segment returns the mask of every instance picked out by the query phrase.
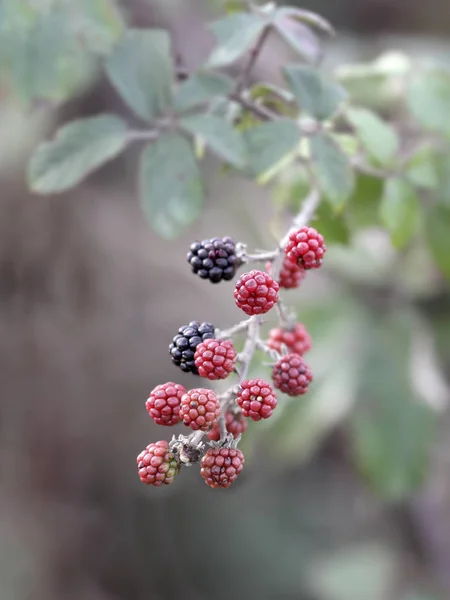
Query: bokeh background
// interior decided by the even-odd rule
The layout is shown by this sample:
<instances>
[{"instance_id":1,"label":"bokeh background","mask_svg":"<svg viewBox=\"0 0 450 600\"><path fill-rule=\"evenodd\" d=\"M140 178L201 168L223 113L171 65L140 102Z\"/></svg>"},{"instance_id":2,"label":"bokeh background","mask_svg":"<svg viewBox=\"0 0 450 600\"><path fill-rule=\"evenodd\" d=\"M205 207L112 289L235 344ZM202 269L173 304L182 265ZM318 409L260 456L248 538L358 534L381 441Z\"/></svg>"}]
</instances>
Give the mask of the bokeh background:
<instances>
[{"instance_id":1,"label":"bokeh background","mask_svg":"<svg viewBox=\"0 0 450 600\"><path fill-rule=\"evenodd\" d=\"M213 287L190 274L184 258L192 239L228 234L257 248L272 247L279 217L270 190L235 177L224 177L213 158L203 162L208 197L202 219L174 242L162 241L142 218L136 194L136 153L128 152L70 193L50 198L33 196L26 190L26 162L35 145L68 118L108 111L127 112L101 75L94 71L78 86L68 77L67 86L75 88L63 102L46 98L25 107L13 86L3 83L0 92L0 593L1 600L198 600L202 599L321 600L444 600L450 597L450 440L446 373L450 364L450 293L441 276L431 268L423 250L398 256L391 248L386 234L375 231L359 233L348 246L331 246L323 272L313 275L290 300L315 338L309 360L317 376L309 397L282 402L274 423L252 425L242 443L248 460L241 479L228 492L207 489L195 467L183 471L176 484L166 489L148 489L137 480L135 456L146 444L168 435L149 420L143 405L151 388L169 379L193 386L195 382L171 365L166 348L179 326L197 318L225 328L241 319L232 299L232 283ZM436 57L450 64L450 4L445 0L314 0L300 4L318 11L335 23L340 35L328 45L328 64L371 59L387 48L402 49L416 57ZM204 24L215 15L221 2L193 0L123 0L127 21L139 26L161 26L171 29L176 49L190 69L202 62L213 41ZM291 57L286 47L272 40L255 69L255 77L278 78L276 65ZM36 83L33 70L22 72L17 64L19 82ZM257 364L254 373L263 373L265 365Z\"/></svg>"}]
</instances>

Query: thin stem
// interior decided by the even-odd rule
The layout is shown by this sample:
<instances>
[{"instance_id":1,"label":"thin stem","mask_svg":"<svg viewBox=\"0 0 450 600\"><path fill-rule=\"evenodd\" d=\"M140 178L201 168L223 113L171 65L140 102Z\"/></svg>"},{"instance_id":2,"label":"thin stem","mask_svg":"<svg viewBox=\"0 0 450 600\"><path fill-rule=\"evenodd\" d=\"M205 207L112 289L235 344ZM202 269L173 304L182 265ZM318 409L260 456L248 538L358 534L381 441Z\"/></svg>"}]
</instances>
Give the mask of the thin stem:
<instances>
[{"instance_id":1,"label":"thin stem","mask_svg":"<svg viewBox=\"0 0 450 600\"><path fill-rule=\"evenodd\" d=\"M259 338L260 321L258 315L253 315L250 319L248 330L248 336L242 352L239 356L240 366L239 376L240 382L246 379L251 361Z\"/></svg>"},{"instance_id":2,"label":"thin stem","mask_svg":"<svg viewBox=\"0 0 450 600\"><path fill-rule=\"evenodd\" d=\"M216 339L228 339L232 337L236 334L247 330L249 326L250 322L250 318L242 321L230 328L225 330L216 330L215 335Z\"/></svg>"},{"instance_id":3,"label":"thin stem","mask_svg":"<svg viewBox=\"0 0 450 600\"><path fill-rule=\"evenodd\" d=\"M129 142L140 141L153 141L157 139L161 133L161 131L157 129L153 129L151 130L133 130L127 133L127 137Z\"/></svg>"},{"instance_id":4,"label":"thin stem","mask_svg":"<svg viewBox=\"0 0 450 600\"><path fill-rule=\"evenodd\" d=\"M280 117L276 113L269 109L247 98L241 93L232 92L227 95L229 99L238 103L245 109L252 113L259 118L264 121L268 121L275 120Z\"/></svg>"},{"instance_id":5,"label":"thin stem","mask_svg":"<svg viewBox=\"0 0 450 600\"><path fill-rule=\"evenodd\" d=\"M258 339L256 345L257 349L263 352L268 355L271 359L277 361L281 356L277 351L271 348L264 342L260 339Z\"/></svg>"},{"instance_id":6,"label":"thin stem","mask_svg":"<svg viewBox=\"0 0 450 600\"><path fill-rule=\"evenodd\" d=\"M196 446L200 443L202 439L205 434L205 432L198 430L189 436L188 440L190 445L195 447Z\"/></svg>"},{"instance_id":7,"label":"thin stem","mask_svg":"<svg viewBox=\"0 0 450 600\"><path fill-rule=\"evenodd\" d=\"M253 68L260 54L270 32L270 26L266 26L259 37L255 45L250 52L249 60L248 61L237 80L235 88L235 95L240 96L242 91L246 86L250 77Z\"/></svg>"}]
</instances>

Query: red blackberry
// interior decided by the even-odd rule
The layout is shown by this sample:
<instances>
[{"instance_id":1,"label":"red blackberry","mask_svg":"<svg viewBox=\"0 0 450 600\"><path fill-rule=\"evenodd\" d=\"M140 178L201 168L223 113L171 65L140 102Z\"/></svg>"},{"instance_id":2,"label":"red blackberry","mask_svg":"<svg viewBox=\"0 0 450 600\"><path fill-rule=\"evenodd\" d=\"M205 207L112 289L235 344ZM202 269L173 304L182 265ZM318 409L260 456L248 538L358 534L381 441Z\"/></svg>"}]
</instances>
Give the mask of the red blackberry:
<instances>
[{"instance_id":1,"label":"red blackberry","mask_svg":"<svg viewBox=\"0 0 450 600\"><path fill-rule=\"evenodd\" d=\"M224 379L234 370L237 352L230 340L220 340L212 339L200 343L196 349L194 358L196 367L200 376L213 380Z\"/></svg>"},{"instance_id":2,"label":"red blackberry","mask_svg":"<svg viewBox=\"0 0 450 600\"><path fill-rule=\"evenodd\" d=\"M304 267L293 263L285 256L282 264L278 281L280 288L287 289L292 289L297 288L304 279L306 275ZM266 271L271 275L272 267L272 263L269 261L266 265Z\"/></svg>"},{"instance_id":3,"label":"red blackberry","mask_svg":"<svg viewBox=\"0 0 450 600\"><path fill-rule=\"evenodd\" d=\"M227 411L225 415L225 422L227 431L232 434L235 439L241 434L245 432L248 426L248 422L244 417L241 411L237 412ZM208 434L208 438L213 441L219 441L220 437L220 429L218 423L216 423Z\"/></svg>"},{"instance_id":4,"label":"red blackberry","mask_svg":"<svg viewBox=\"0 0 450 600\"><path fill-rule=\"evenodd\" d=\"M200 323L196 321L191 321L189 325L180 327L177 334L169 346L169 350L173 363L183 371L192 373L198 375L198 371L194 361L195 350L200 343L207 339L214 339L215 335L215 327L209 322Z\"/></svg>"},{"instance_id":5,"label":"red blackberry","mask_svg":"<svg viewBox=\"0 0 450 600\"><path fill-rule=\"evenodd\" d=\"M267 273L257 270L253 270L242 275L236 284L234 295L236 305L244 311L248 315L255 315L267 313L274 306L278 299L279 284Z\"/></svg>"},{"instance_id":6,"label":"red blackberry","mask_svg":"<svg viewBox=\"0 0 450 600\"><path fill-rule=\"evenodd\" d=\"M149 444L137 457L138 473L142 482L148 485L159 486L163 484L168 485L172 483L175 477L179 472L180 468L180 464L175 453L170 450L169 445L167 441L157 441L159 442Z\"/></svg>"},{"instance_id":7,"label":"red blackberry","mask_svg":"<svg viewBox=\"0 0 450 600\"><path fill-rule=\"evenodd\" d=\"M286 246L285 251L288 260L298 265L302 265L305 270L321 267L323 257L326 251L326 246L322 235L318 233L316 229L312 227L303 227L297 231L292 233Z\"/></svg>"},{"instance_id":8,"label":"red blackberry","mask_svg":"<svg viewBox=\"0 0 450 600\"><path fill-rule=\"evenodd\" d=\"M164 425L171 426L177 424L181 419L179 414L181 398L187 391L184 386L172 382L168 382L157 386L152 391L146 402L146 409L152 419L159 425Z\"/></svg>"},{"instance_id":9,"label":"red blackberry","mask_svg":"<svg viewBox=\"0 0 450 600\"><path fill-rule=\"evenodd\" d=\"M243 416L248 417L255 421L268 418L272 415L273 411L277 405L277 401L276 396L271 386L265 381L261 379L244 380L240 385L241 389L236 399L237 404L241 407Z\"/></svg>"},{"instance_id":10,"label":"red blackberry","mask_svg":"<svg viewBox=\"0 0 450 600\"><path fill-rule=\"evenodd\" d=\"M208 431L212 428L220 413L220 403L214 391L208 389L198 388L189 391L182 396L180 408L180 415L183 420L184 424L194 430Z\"/></svg>"},{"instance_id":11,"label":"red blackberry","mask_svg":"<svg viewBox=\"0 0 450 600\"><path fill-rule=\"evenodd\" d=\"M311 349L311 338L304 325L300 323L296 323L292 329L276 328L270 330L267 345L272 349L280 353L282 352L282 345L285 345L289 353L293 353L302 356Z\"/></svg>"},{"instance_id":12,"label":"red blackberry","mask_svg":"<svg viewBox=\"0 0 450 600\"><path fill-rule=\"evenodd\" d=\"M232 448L210 448L203 457L201 463L201 475L207 485L213 488L229 488L243 470L245 460L243 454L240 450Z\"/></svg>"},{"instance_id":13,"label":"red blackberry","mask_svg":"<svg viewBox=\"0 0 450 600\"><path fill-rule=\"evenodd\" d=\"M222 280L230 280L234 277L240 261L236 255L235 242L229 237L220 238L216 237L209 240L197 241L190 246L190 250L187 255L187 259L191 266L193 272L197 274L203 279L208 279L212 283L218 283Z\"/></svg>"},{"instance_id":14,"label":"red blackberry","mask_svg":"<svg viewBox=\"0 0 450 600\"><path fill-rule=\"evenodd\" d=\"M306 364L302 357L297 354L288 354L281 357L274 366L272 376L275 387L290 396L296 396L304 394L308 391L308 384L313 380L312 372Z\"/></svg>"}]
</instances>

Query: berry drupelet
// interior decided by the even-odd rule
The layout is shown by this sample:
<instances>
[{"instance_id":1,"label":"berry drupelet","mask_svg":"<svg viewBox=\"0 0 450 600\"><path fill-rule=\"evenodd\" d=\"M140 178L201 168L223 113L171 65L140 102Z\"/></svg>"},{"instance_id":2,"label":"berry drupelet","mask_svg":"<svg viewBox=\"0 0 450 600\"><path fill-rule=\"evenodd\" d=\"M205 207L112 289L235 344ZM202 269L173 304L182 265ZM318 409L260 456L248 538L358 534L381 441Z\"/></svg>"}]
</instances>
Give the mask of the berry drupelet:
<instances>
[{"instance_id":1,"label":"berry drupelet","mask_svg":"<svg viewBox=\"0 0 450 600\"><path fill-rule=\"evenodd\" d=\"M168 485L172 483L175 477L179 472L181 466L175 453L172 452L167 441L160 441L149 445L137 456L138 474L142 482L148 485L159 486L163 484Z\"/></svg>"},{"instance_id":2,"label":"berry drupelet","mask_svg":"<svg viewBox=\"0 0 450 600\"><path fill-rule=\"evenodd\" d=\"M289 396L296 396L305 394L308 390L308 386L313 378L311 370L306 364L302 357L296 354L291 353L281 357L274 366L272 376L275 387Z\"/></svg>"},{"instance_id":3,"label":"berry drupelet","mask_svg":"<svg viewBox=\"0 0 450 600\"><path fill-rule=\"evenodd\" d=\"M293 263L285 255L283 261L278 279L279 287L285 289L296 289L304 279L306 275L304 266ZM272 263L268 262L266 265L266 271L271 275L272 267Z\"/></svg>"},{"instance_id":4,"label":"berry drupelet","mask_svg":"<svg viewBox=\"0 0 450 600\"><path fill-rule=\"evenodd\" d=\"M248 426L248 422L244 417L241 411L237 412L233 411L227 411L225 415L225 421L226 429L228 433L232 434L235 439L241 434L245 432ZM208 434L208 438L213 441L219 441L220 437L220 430L219 425L217 422Z\"/></svg>"},{"instance_id":5,"label":"berry drupelet","mask_svg":"<svg viewBox=\"0 0 450 600\"><path fill-rule=\"evenodd\" d=\"M179 414L181 398L187 392L186 388L182 385L170 382L156 386L152 391L146 402L146 409L152 419L159 425L173 426L178 423L181 419Z\"/></svg>"},{"instance_id":6,"label":"berry drupelet","mask_svg":"<svg viewBox=\"0 0 450 600\"><path fill-rule=\"evenodd\" d=\"M241 407L243 416L248 417L255 421L268 418L272 415L273 411L277 405L277 401L276 396L271 386L265 381L261 379L252 379L250 380L245 380L240 384L241 390L236 399L237 404Z\"/></svg>"},{"instance_id":7,"label":"berry drupelet","mask_svg":"<svg viewBox=\"0 0 450 600\"><path fill-rule=\"evenodd\" d=\"M207 485L213 488L229 488L242 471L245 462L243 453L240 450L232 448L210 448L205 454L201 462L201 475Z\"/></svg>"},{"instance_id":8,"label":"berry drupelet","mask_svg":"<svg viewBox=\"0 0 450 600\"><path fill-rule=\"evenodd\" d=\"M213 390L201 388L191 390L184 394L181 400L180 415L185 425L196 431L196 430L209 431L213 426L217 420L220 414L220 403Z\"/></svg>"},{"instance_id":9,"label":"berry drupelet","mask_svg":"<svg viewBox=\"0 0 450 600\"><path fill-rule=\"evenodd\" d=\"M281 353L283 344L286 347L289 353L293 353L302 356L311 349L311 338L305 327L302 323L296 323L291 329L283 328L275 328L270 330L267 345L272 349L280 353Z\"/></svg>"},{"instance_id":10,"label":"berry drupelet","mask_svg":"<svg viewBox=\"0 0 450 600\"><path fill-rule=\"evenodd\" d=\"M295 264L300 265L306 270L321 267L323 257L327 249L322 235L313 227L303 227L297 231L292 233L286 246L285 251L287 258Z\"/></svg>"},{"instance_id":11,"label":"berry drupelet","mask_svg":"<svg viewBox=\"0 0 450 600\"><path fill-rule=\"evenodd\" d=\"M229 374L234 371L237 353L231 340L218 340L214 339L202 342L197 346L194 358L196 367L200 376L213 380L225 379Z\"/></svg>"},{"instance_id":12,"label":"berry drupelet","mask_svg":"<svg viewBox=\"0 0 450 600\"><path fill-rule=\"evenodd\" d=\"M183 371L192 373L198 375L198 371L194 359L196 349L199 344L208 339L214 339L215 335L215 327L209 322L200 323L196 321L192 321L188 325L180 327L177 334L169 346L169 350L173 363Z\"/></svg>"},{"instance_id":13,"label":"berry drupelet","mask_svg":"<svg viewBox=\"0 0 450 600\"><path fill-rule=\"evenodd\" d=\"M257 270L253 270L243 274L237 282L235 287L234 294L236 304L246 315L257 315L266 313L271 310L278 300L279 284L267 273Z\"/></svg>"},{"instance_id":14,"label":"berry drupelet","mask_svg":"<svg viewBox=\"0 0 450 600\"><path fill-rule=\"evenodd\" d=\"M187 259L192 268L192 271L197 274L203 279L208 279L212 283L218 283L223 280L232 280L240 263L236 253L235 243L232 238L228 237L220 238L216 237L208 240L197 241L192 244L187 255Z\"/></svg>"}]
</instances>

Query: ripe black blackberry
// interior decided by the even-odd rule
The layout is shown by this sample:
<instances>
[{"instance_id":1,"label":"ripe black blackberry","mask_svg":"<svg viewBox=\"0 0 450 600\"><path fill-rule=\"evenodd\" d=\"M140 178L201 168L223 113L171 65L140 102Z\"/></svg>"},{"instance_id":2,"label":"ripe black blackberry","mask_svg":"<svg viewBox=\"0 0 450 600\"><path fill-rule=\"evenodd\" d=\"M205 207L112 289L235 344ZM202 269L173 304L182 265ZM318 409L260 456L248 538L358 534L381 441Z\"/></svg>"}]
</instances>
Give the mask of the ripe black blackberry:
<instances>
[{"instance_id":1,"label":"ripe black blackberry","mask_svg":"<svg viewBox=\"0 0 450 600\"><path fill-rule=\"evenodd\" d=\"M199 374L196 366L194 360L195 351L198 345L205 340L215 338L215 326L208 322L200 323L196 321L192 321L188 325L180 327L169 347L169 350L173 363L185 372L191 372L197 375Z\"/></svg>"},{"instance_id":2,"label":"ripe black blackberry","mask_svg":"<svg viewBox=\"0 0 450 600\"><path fill-rule=\"evenodd\" d=\"M193 272L197 274L203 279L208 279L212 283L218 283L222 280L231 280L235 274L240 262L236 254L235 243L233 239L229 237L220 238L216 237L209 240L197 241L190 246L190 250L187 255L187 259L191 266Z\"/></svg>"}]
</instances>

